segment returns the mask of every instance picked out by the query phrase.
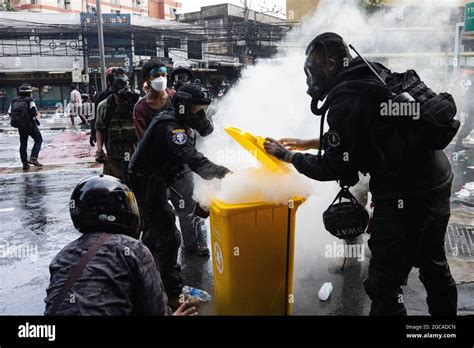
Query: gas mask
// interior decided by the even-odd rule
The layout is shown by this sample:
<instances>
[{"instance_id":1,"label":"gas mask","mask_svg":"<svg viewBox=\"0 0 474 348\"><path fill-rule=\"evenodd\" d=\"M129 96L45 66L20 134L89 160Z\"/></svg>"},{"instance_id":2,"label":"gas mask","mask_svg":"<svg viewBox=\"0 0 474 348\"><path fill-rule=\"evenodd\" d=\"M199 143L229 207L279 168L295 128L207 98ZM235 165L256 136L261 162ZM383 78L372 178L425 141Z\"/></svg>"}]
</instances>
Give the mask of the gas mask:
<instances>
[{"instance_id":1,"label":"gas mask","mask_svg":"<svg viewBox=\"0 0 474 348\"><path fill-rule=\"evenodd\" d=\"M132 91L129 84L129 80L127 76L121 75L123 76L117 76L114 78L113 87L113 93L117 95L120 98L125 98L131 95Z\"/></svg>"},{"instance_id":2,"label":"gas mask","mask_svg":"<svg viewBox=\"0 0 474 348\"><path fill-rule=\"evenodd\" d=\"M323 68L330 62L329 52L326 44L330 42L339 42L339 48L332 52L331 59L337 60L340 57L345 57L349 60L351 57L347 46L341 37L333 33L327 33L319 36L311 42L306 51L306 59L304 67L304 70L307 77L307 83L308 87L307 94L312 97L311 109L314 114L319 115L318 102L324 100L334 86L334 81L328 77ZM321 53L317 59L313 54L317 49ZM339 67L339 70L343 67Z\"/></svg>"},{"instance_id":3,"label":"gas mask","mask_svg":"<svg viewBox=\"0 0 474 348\"><path fill-rule=\"evenodd\" d=\"M202 110L194 114L189 109L186 115L184 122L190 127L196 130L203 138L209 135L213 132L214 128L212 121L209 119L206 111Z\"/></svg>"},{"instance_id":4,"label":"gas mask","mask_svg":"<svg viewBox=\"0 0 474 348\"><path fill-rule=\"evenodd\" d=\"M314 100L321 101L326 97L330 90L331 86L330 82L323 69L322 64L319 64L309 57L306 60L304 69L307 77L307 85L308 87L307 94L311 96Z\"/></svg>"}]
</instances>

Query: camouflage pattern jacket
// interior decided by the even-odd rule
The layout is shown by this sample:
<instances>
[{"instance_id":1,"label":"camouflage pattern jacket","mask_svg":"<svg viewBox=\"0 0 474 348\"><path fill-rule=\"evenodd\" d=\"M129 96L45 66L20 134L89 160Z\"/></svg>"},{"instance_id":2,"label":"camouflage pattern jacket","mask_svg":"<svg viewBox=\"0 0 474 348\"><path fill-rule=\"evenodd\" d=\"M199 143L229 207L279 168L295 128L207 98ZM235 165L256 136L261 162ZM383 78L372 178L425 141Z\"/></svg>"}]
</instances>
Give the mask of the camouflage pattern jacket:
<instances>
[{"instance_id":1,"label":"camouflage pattern jacket","mask_svg":"<svg viewBox=\"0 0 474 348\"><path fill-rule=\"evenodd\" d=\"M86 315L170 315L171 311L167 304L168 300L163 288L162 282L151 253L141 241L121 234L113 234L99 249L96 255L92 258L75 283L60 306L56 314L69 316ZM62 249L50 264L50 283L47 291L45 315L49 315L56 296L58 296L73 267L79 263L82 257L102 233L85 234Z\"/></svg>"}]
</instances>

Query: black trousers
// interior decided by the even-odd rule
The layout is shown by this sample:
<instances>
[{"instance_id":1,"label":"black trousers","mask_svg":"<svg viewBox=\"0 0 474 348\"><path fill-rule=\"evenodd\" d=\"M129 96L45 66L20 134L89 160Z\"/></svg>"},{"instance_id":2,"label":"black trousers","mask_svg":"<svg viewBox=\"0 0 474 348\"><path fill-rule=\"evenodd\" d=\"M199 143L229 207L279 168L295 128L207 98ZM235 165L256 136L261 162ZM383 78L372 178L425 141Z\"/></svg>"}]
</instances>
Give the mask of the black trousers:
<instances>
[{"instance_id":1,"label":"black trousers","mask_svg":"<svg viewBox=\"0 0 474 348\"><path fill-rule=\"evenodd\" d=\"M142 177L137 183L133 185L140 209L143 215L144 229L142 240L152 253L161 276L168 297L175 297L181 295L181 290L184 285L181 275L181 268L178 263L178 252L181 242L181 235L175 224L175 217L172 206L168 203L169 197L169 192L167 183L162 177L154 175L147 180Z\"/></svg>"},{"instance_id":2,"label":"black trousers","mask_svg":"<svg viewBox=\"0 0 474 348\"><path fill-rule=\"evenodd\" d=\"M203 246L207 245L207 231L203 228L204 222L202 219L194 215L196 203L192 198L194 189L193 173L187 173L180 179L173 184L170 194L170 199L178 216L180 224L182 237L185 250L190 251L194 250L199 246Z\"/></svg>"},{"instance_id":3,"label":"black trousers","mask_svg":"<svg viewBox=\"0 0 474 348\"><path fill-rule=\"evenodd\" d=\"M31 158L38 158L41 148L43 139L40 131L36 124L31 126L24 128L19 129L20 143L20 148L19 150L22 163L28 161L27 154L28 140L30 136L34 140L34 144L31 153Z\"/></svg>"},{"instance_id":4,"label":"black trousers","mask_svg":"<svg viewBox=\"0 0 474 348\"><path fill-rule=\"evenodd\" d=\"M423 196L408 198L401 198L394 201L380 202L375 202L369 247L372 253L372 257L370 261L368 278L364 282L365 289L372 301L370 315L407 315L401 285L406 285L408 275L413 267L419 268L419 277L427 292L427 302L430 315L457 315L457 291L455 282L451 275L444 248L446 230L450 216L450 206L451 182Z\"/></svg>"}]
</instances>

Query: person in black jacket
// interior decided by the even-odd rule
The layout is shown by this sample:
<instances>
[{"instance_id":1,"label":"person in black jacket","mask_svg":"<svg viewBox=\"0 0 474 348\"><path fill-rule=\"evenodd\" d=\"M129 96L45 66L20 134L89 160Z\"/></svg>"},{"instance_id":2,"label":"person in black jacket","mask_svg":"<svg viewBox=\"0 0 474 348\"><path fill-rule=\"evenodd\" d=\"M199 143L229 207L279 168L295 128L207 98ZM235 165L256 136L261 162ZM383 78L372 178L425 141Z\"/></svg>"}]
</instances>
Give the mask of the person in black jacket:
<instances>
[{"instance_id":1,"label":"person in black jacket","mask_svg":"<svg viewBox=\"0 0 474 348\"><path fill-rule=\"evenodd\" d=\"M73 191L69 204L70 215L75 228L81 233L80 237L65 246L54 258L49 267L51 276L45 299L45 315L80 316L171 315L171 309L152 255L146 246L138 239L140 231L140 218L137 204L134 196L127 186L114 177L101 175L90 177L81 181ZM179 316L198 315L191 302L185 301L173 315ZM96 251L86 258L91 249Z\"/></svg>"},{"instance_id":2,"label":"person in black jacket","mask_svg":"<svg viewBox=\"0 0 474 348\"><path fill-rule=\"evenodd\" d=\"M212 132L214 126L205 113L211 102L208 92L199 85L191 84L186 84L179 89L173 99L173 107L161 113L153 119L134 153L130 162L129 170L131 187L135 193L146 224L143 240L152 252L159 267L167 294L170 298L175 300L180 293L183 286L180 267L177 263L178 252L181 242L181 237L175 223L175 217L172 207L168 201L171 187L184 176L193 171L206 180L225 177L230 171L226 168L213 163L196 149L196 132L204 136Z\"/></svg>"},{"instance_id":3,"label":"person in black jacket","mask_svg":"<svg viewBox=\"0 0 474 348\"><path fill-rule=\"evenodd\" d=\"M38 160L39 153L41 149L43 139L40 131L38 127L39 123L37 119L40 115L38 111L34 100L32 97L32 86L27 83L23 83L18 89L18 95L12 102L8 111L8 113L12 118L17 117L21 117L25 119L24 125L19 127L18 130L20 138L20 155L24 170L30 169L30 164L41 167L43 166ZM29 136L34 140L34 144L31 153L30 159L27 158L27 150Z\"/></svg>"},{"instance_id":4,"label":"person in black jacket","mask_svg":"<svg viewBox=\"0 0 474 348\"><path fill-rule=\"evenodd\" d=\"M395 120L381 117L381 104L386 101L382 84L360 58L352 59L346 44L340 36L334 33L325 33L316 37L308 48L305 69L308 79L308 94L313 98L312 111L317 114L328 106L327 120L329 129L322 139L313 140L323 142L324 155L318 156L294 152L278 142L269 138L265 145L267 152L282 160L293 164L300 173L319 181L340 180L344 185L351 186L358 182L358 171L371 174L370 189L373 199L374 213L369 244L372 254L368 277L364 283L365 289L372 301L370 315L406 315L401 286L405 284L410 271L414 266L420 269L420 279L426 288L429 311L433 315L457 315L457 289L449 268L444 249L444 239L450 215L450 194L453 175L449 161L443 151L435 151L423 146L404 152L401 160L386 168L381 160L381 153L393 153L401 144L393 144L387 134L395 133ZM372 122L383 123L388 133L379 135L372 127ZM323 108L317 103L327 98ZM338 93L332 93L337 85ZM295 146L295 139L289 145Z\"/></svg>"}]
</instances>

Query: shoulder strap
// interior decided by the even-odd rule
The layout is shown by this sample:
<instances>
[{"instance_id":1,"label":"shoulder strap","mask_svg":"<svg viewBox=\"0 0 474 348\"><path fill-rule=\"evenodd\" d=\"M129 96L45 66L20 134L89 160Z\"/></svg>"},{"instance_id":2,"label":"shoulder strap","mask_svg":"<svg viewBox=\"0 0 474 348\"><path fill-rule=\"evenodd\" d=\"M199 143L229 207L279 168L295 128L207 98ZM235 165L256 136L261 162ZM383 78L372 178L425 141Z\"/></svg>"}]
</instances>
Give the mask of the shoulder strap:
<instances>
[{"instance_id":1,"label":"shoulder strap","mask_svg":"<svg viewBox=\"0 0 474 348\"><path fill-rule=\"evenodd\" d=\"M68 277L59 294L55 299L52 305L52 308L49 315L55 315L60 306L64 300L67 294L79 277L84 269L92 258L94 257L100 247L110 238L111 234L106 233L102 233L101 235L94 243L76 266L75 265Z\"/></svg>"},{"instance_id":2,"label":"shoulder strap","mask_svg":"<svg viewBox=\"0 0 474 348\"><path fill-rule=\"evenodd\" d=\"M329 109L331 103L335 96L344 91L350 91L355 93L359 93L370 92L380 94L386 96L388 99L390 91L386 87L375 81L371 80L352 80L350 81L342 82L333 88L327 97L325 102L322 107L318 109L318 113L321 117L320 130L320 143L319 148L318 159L320 162L322 155L322 150L325 118L326 114Z\"/></svg>"}]
</instances>

